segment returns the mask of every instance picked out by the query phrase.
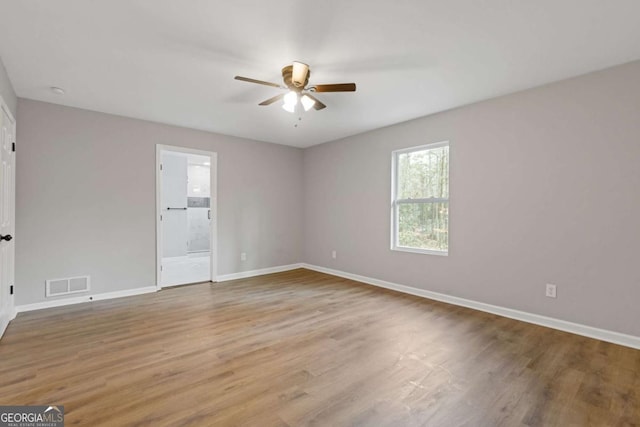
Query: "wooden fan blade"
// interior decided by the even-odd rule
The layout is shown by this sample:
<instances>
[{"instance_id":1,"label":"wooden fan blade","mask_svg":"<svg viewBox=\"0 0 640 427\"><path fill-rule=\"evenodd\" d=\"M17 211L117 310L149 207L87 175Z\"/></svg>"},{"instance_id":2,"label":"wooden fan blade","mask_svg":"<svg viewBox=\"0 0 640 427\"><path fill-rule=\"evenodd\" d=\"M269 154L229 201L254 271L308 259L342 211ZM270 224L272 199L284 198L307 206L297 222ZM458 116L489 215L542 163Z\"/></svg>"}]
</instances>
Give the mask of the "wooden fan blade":
<instances>
[{"instance_id":1,"label":"wooden fan blade","mask_svg":"<svg viewBox=\"0 0 640 427\"><path fill-rule=\"evenodd\" d=\"M313 107L316 110L320 110L326 108L326 105L324 104L315 97L308 93L306 93L304 94L316 102L315 103Z\"/></svg>"},{"instance_id":2,"label":"wooden fan blade","mask_svg":"<svg viewBox=\"0 0 640 427\"><path fill-rule=\"evenodd\" d=\"M266 106L278 101L284 98L285 94L279 94L260 103L259 105L262 106Z\"/></svg>"},{"instance_id":3,"label":"wooden fan blade","mask_svg":"<svg viewBox=\"0 0 640 427\"><path fill-rule=\"evenodd\" d=\"M356 83L342 83L340 84L330 84L316 85L311 89L315 89L315 92L349 92L356 91Z\"/></svg>"},{"instance_id":4,"label":"wooden fan blade","mask_svg":"<svg viewBox=\"0 0 640 427\"><path fill-rule=\"evenodd\" d=\"M269 86L278 88L282 87L278 84L273 83L254 79L240 76L233 77L237 80L253 83Z\"/></svg>"}]
</instances>

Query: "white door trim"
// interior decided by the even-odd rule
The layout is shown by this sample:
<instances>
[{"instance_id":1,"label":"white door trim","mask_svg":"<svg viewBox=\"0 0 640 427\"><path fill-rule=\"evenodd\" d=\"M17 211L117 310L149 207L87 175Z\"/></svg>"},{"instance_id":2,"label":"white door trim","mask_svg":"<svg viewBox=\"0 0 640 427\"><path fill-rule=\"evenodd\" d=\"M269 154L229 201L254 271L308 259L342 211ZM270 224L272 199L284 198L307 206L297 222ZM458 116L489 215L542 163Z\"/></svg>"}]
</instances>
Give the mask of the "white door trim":
<instances>
[{"instance_id":1,"label":"white door trim","mask_svg":"<svg viewBox=\"0 0 640 427\"><path fill-rule=\"evenodd\" d=\"M211 190L210 207L211 211L210 234L210 281L216 281L217 273L217 224L218 220L217 199L217 153L208 151L176 146L157 144L156 147L156 246L156 286L159 291L162 287L161 282L162 250L162 224L160 219L162 212L162 185L161 160L163 151L168 151L188 154L192 154L210 157L211 161L210 170L210 186Z\"/></svg>"},{"instance_id":2,"label":"white door trim","mask_svg":"<svg viewBox=\"0 0 640 427\"><path fill-rule=\"evenodd\" d=\"M11 242L14 246L14 252L11 258L11 262L9 278L10 278L9 285L14 286L14 295L8 295L7 305L5 311L0 311L0 338L3 334L10 321L14 319L16 315L15 304L15 292L16 288L15 283L15 243ZM10 231L14 239L16 238L15 227L15 197L16 157L14 151L12 160L13 188L11 191L12 197L9 215L12 228ZM16 143L16 120L2 97L0 95L0 109L4 111L9 119L11 124L9 135L11 142ZM6 291L0 287L3 292Z\"/></svg>"}]
</instances>

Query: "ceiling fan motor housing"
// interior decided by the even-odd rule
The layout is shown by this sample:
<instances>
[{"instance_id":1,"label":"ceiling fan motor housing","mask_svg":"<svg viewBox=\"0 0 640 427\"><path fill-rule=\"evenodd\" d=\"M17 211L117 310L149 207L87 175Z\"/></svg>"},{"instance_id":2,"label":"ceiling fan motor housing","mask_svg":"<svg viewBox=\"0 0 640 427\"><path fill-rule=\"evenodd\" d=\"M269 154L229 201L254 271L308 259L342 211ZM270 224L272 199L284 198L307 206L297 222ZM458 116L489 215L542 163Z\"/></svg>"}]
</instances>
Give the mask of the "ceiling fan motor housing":
<instances>
[{"instance_id":1,"label":"ceiling fan motor housing","mask_svg":"<svg viewBox=\"0 0 640 427\"><path fill-rule=\"evenodd\" d=\"M304 81L294 81L293 78L294 65L289 65L282 68L282 72L283 80L285 84L289 89L294 91L301 92L308 83L310 75L310 72L307 66L306 68L306 73Z\"/></svg>"}]
</instances>

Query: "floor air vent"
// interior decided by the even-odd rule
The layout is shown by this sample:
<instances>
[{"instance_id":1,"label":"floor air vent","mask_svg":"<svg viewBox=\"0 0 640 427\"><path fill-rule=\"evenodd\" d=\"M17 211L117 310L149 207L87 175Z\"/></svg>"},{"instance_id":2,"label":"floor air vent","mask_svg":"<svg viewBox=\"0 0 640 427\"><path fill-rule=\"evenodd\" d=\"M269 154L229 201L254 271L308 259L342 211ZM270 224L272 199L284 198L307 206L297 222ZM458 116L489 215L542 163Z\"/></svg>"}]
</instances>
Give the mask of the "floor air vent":
<instances>
[{"instance_id":1,"label":"floor air vent","mask_svg":"<svg viewBox=\"0 0 640 427\"><path fill-rule=\"evenodd\" d=\"M86 292L90 290L90 276L80 276L78 277L46 280L46 297L49 297L65 295L77 293Z\"/></svg>"}]
</instances>

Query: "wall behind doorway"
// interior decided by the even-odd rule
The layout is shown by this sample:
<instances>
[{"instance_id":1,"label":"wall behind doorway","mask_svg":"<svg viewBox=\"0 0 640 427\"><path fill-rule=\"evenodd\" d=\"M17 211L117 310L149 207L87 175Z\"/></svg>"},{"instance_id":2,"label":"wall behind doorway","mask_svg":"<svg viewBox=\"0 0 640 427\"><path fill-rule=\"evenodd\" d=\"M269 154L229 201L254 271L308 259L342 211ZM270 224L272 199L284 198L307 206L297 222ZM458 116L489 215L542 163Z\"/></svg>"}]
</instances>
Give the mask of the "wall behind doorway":
<instances>
[{"instance_id":1,"label":"wall behind doorway","mask_svg":"<svg viewBox=\"0 0 640 427\"><path fill-rule=\"evenodd\" d=\"M176 145L218 152L218 275L227 274L301 262L302 212L302 149L204 132L28 100L20 99L18 104L20 149L17 170L17 249L16 305L22 305L44 301L44 283L45 279L91 274L92 294L155 286L155 226L155 144ZM247 252L247 261L240 261L240 252Z\"/></svg>"},{"instance_id":2,"label":"wall behind doorway","mask_svg":"<svg viewBox=\"0 0 640 427\"><path fill-rule=\"evenodd\" d=\"M211 207L210 176L211 172L210 163L204 164L200 164L201 157L195 157L191 156L189 160L188 169L188 187L187 191L188 201L188 208L187 212L188 222L188 238L189 244L188 250L192 253L209 251L211 247L210 240L210 213Z\"/></svg>"}]
</instances>

